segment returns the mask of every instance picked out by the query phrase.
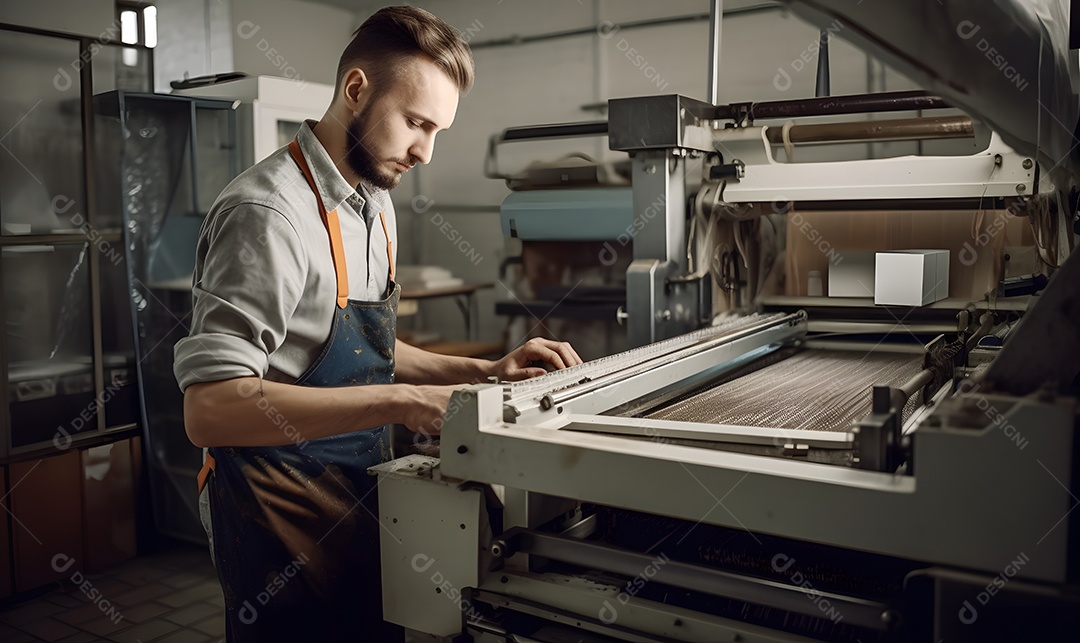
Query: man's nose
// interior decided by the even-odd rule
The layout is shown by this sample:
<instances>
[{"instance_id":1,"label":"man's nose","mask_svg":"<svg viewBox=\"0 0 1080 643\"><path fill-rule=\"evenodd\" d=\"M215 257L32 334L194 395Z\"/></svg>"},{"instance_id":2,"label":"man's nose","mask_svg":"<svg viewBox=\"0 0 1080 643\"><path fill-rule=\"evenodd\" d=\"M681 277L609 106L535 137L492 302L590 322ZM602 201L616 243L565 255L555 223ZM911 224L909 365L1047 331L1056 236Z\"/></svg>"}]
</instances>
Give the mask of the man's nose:
<instances>
[{"instance_id":1,"label":"man's nose","mask_svg":"<svg viewBox=\"0 0 1080 643\"><path fill-rule=\"evenodd\" d=\"M430 162L433 153L434 141L434 134L421 137L417 140L409 150L410 155L419 163L426 164Z\"/></svg>"}]
</instances>

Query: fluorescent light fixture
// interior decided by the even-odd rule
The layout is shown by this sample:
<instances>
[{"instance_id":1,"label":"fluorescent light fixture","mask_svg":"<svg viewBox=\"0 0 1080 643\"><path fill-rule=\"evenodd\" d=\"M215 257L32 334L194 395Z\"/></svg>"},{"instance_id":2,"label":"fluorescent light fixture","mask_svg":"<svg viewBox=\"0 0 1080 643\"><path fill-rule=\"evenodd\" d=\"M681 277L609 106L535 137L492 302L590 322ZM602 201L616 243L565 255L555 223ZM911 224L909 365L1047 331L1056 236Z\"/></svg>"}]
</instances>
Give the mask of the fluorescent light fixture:
<instances>
[{"instance_id":1,"label":"fluorescent light fixture","mask_svg":"<svg viewBox=\"0 0 1080 643\"><path fill-rule=\"evenodd\" d=\"M149 48L154 48L157 43L157 9L153 6L148 6L143 9L144 27L144 45Z\"/></svg>"},{"instance_id":2,"label":"fluorescent light fixture","mask_svg":"<svg viewBox=\"0 0 1080 643\"><path fill-rule=\"evenodd\" d=\"M120 16L121 24L121 41L126 44L137 44L138 40L137 12L128 10L121 12Z\"/></svg>"},{"instance_id":3,"label":"fluorescent light fixture","mask_svg":"<svg viewBox=\"0 0 1080 643\"><path fill-rule=\"evenodd\" d=\"M139 50L132 48L123 48L122 53L122 62L125 66L134 67L138 65L138 58Z\"/></svg>"}]
</instances>

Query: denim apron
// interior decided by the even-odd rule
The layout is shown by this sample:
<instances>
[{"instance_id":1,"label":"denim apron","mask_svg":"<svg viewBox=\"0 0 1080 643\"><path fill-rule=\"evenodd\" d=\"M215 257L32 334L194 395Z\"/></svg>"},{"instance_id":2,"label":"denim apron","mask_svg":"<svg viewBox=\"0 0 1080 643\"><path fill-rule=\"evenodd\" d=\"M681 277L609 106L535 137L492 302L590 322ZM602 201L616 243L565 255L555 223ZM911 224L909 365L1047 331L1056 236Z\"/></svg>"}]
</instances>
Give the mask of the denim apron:
<instances>
[{"instance_id":1,"label":"denim apron","mask_svg":"<svg viewBox=\"0 0 1080 643\"><path fill-rule=\"evenodd\" d=\"M367 474L368 467L390 460L389 429L360 426L358 431L281 447L211 447L200 481L204 484L211 469L205 495L209 503L211 550L226 600L226 641L401 641L401 629L383 622L376 478ZM339 387L393 383L397 307L401 288L393 282L393 256L387 233L390 270L386 299L372 302L349 300L344 252L336 210L327 212L296 139L289 149L315 194L330 238L338 289L331 332L322 352L295 384L304 386Z\"/></svg>"}]
</instances>

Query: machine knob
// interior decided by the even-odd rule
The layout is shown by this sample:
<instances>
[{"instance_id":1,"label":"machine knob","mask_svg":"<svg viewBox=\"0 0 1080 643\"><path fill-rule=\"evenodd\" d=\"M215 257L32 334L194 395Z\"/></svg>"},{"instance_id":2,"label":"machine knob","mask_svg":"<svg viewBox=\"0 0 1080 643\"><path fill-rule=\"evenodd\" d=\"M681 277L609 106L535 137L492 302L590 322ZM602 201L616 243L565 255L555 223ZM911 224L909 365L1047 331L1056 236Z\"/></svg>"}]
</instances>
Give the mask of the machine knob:
<instances>
[{"instance_id":1,"label":"machine knob","mask_svg":"<svg viewBox=\"0 0 1080 643\"><path fill-rule=\"evenodd\" d=\"M502 539L498 539L491 544L490 549L492 555L496 558L507 558L513 555L514 552L506 541Z\"/></svg>"},{"instance_id":2,"label":"machine knob","mask_svg":"<svg viewBox=\"0 0 1080 643\"><path fill-rule=\"evenodd\" d=\"M623 306L619 306L616 312L616 320L619 325L623 325L623 321L629 318L629 314L625 310Z\"/></svg>"}]
</instances>

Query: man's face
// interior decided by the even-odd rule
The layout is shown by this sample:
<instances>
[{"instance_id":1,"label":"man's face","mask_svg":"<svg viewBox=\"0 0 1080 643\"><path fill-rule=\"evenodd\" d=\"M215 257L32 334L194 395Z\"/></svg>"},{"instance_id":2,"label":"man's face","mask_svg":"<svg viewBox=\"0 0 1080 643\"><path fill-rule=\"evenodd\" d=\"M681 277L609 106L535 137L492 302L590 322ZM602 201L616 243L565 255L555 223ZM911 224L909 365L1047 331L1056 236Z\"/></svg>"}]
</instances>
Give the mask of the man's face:
<instances>
[{"instance_id":1,"label":"man's face","mask_svg":"<svg viewBox=\"0 0 1080 643\"><path fill-rule=\"evenodd\" d=\"M386 82L384 87L373 88L373 94L346 128L348 149L345 157L350 169L364 181L377 188L389 190L397 186L403 174L416 164L430 162L436 133L448 128L454 120L458 102L458 90L447 75L430 59L417 57L401 67L400 74Z\"/></svg>"}]
</instances>

